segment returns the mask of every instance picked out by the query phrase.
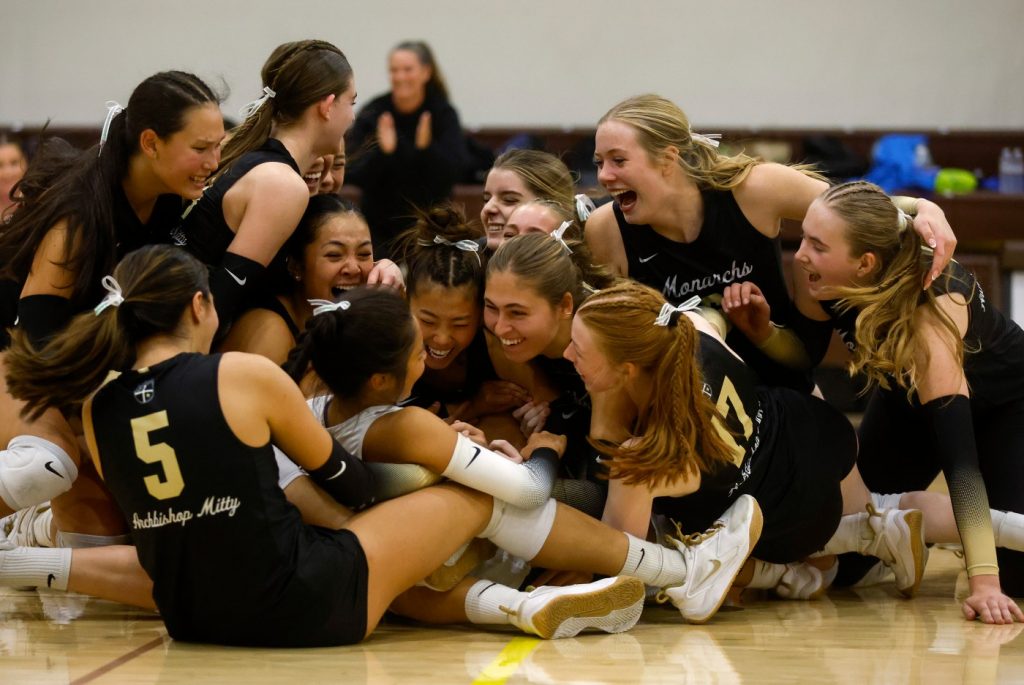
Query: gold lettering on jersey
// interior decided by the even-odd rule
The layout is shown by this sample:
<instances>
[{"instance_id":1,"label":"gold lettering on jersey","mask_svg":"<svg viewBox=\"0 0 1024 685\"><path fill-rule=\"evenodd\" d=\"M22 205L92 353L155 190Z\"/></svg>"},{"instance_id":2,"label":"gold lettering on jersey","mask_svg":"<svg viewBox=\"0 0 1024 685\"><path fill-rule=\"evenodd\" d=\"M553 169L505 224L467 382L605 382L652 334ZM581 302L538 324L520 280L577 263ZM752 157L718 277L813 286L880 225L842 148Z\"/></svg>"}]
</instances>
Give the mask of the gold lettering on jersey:
<instances>
[{"instance_id":1,"label":"gold lettering on jersey","mask_svg":"<svg viewBox=\"0 0 1024 685\"><path fill-rule=\"evenodd\" d=\"M738 467L742 466L746 451L737 441L733 435L722 422L728 418L730 411L735 413L743 431L744 440L748 440L753 432L753 423L747 413L731 379L725 375L716 405L717 413L711 420L716 430L732 454L732 463Z\"/></svg>"},{"instance_id":2,"label":"gold lettering on jersey","mask_svg":"<svg viewBox=\"0 0 1024 685\"><path fill-rule=\"evenodd\" d=\"M151 443L149 433L170 426L166 410L131 419L131 425L137 457L146 464L160 464L164 472L163 478L157 475L150 475L143 478L147 490L154 498L163 500L179 496L184 487L183 479L174 449L165 443Z\"/></svg>"},{"instance_id":3,"label":"gold lettering on jersey","mask_svg":"<svg viewBox=\"0 0 1024 685\"><path fill-rule=\"evenodd\" d=\"M241 504L240 500L234 497L224 497L216 498L212 496L206 499L198 515L201 517L227 513L229 517L233 517Z\"/></svg>"},{"instance_id":4,"label":"gold lettering on jersey","mask_svg":"<svg viewBox=\"0 0 1024 685\"><path fill-rule=\"evenodd\" d=\"M234 517L241 505L241 499L231 496L208 496L198 512L188 509L176 510L172 507L162 510L153 510L146 512L132 512L132 529L145 529L158 528L170 525L178 525L185 526L194 519L227 514L228 517Z\"/></svg>"}]
</instances>

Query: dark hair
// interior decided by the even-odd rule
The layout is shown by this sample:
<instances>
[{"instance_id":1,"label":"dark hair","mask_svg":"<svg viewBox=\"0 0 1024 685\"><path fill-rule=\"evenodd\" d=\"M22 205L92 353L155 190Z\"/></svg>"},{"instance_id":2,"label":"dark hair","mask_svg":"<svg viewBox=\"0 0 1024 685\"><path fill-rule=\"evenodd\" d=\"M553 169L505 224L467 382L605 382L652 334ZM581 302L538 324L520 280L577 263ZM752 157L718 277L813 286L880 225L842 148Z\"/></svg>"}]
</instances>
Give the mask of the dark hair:
<instances>
[{"instance_id":1,"label":"dark hair","mask_svg":"<svg viewBox=\"0 0 1024 685\"><path fill-rule=\"evenodd\" d=\"M397 239L398 252L408 268L407 289L410 299L425 283L433 283L448 288L454 288L471 285L476 298L481 298L484 274L483 248L477 241L483 235L475 226L467 221L463 211L452 203L444 203L425 210L416 209L416 223ZM455 244L466 239L478 245L476 252L461 249Z\"/></svg>"},{"instance_id":2,"label":"dark hair","mask_svg":"<svg viewBox=\"0 0 1024 685\"><path fill-rule=\"evenodd\" d=\"M67 408L82 402L101 385L108 371L123 369L133 364L136 344L152 336L174 331L197 291L209 298L208 272L204 265L182 249L167 245L151 245L129 253L116 267L113 277L120 286L124 300L119 306L109 306L99 314L89 311L79 315L41 349L36 350L25 331L12 329L12 344L5 357L7 386L12 396L26 403L23 414L35 419L50 407Z\"/></svg>"},{"instance_id":3,"label":"dark hair","mask_svg":"<svg viewBox=\"0 0 1024 685\"><path fill-rule=\"evenodd\" d=\"M529 233L516 236L504 241L489 259L486 272L488 277L495 273L508 271L525 280L536 292L553 306L557 306L566 292L572 294L574 309L578 308L593 291L612 285L616 279L606 268L595 264L586 244L578 240L566 239L566 245L551 235L539 233Z\"/></svg>"},{"instance_id":4,"label":"dark hair","mask_svg":"<svg viewBox=\"0 0 1024 685\"><path fill-rule=\"evenodd\" d=\"M360 212L347 201L335 194L324 194L310 197L307 207L295 230L286 241L281 251L286 258L294 263L300 264L304 262L306 248L317 240L320 230L327 221L336 216L349 215L357 217L365 223L365 219ZM287 273L282 272L279 279L275 282L275 290L282 295L292 292L295 284Z\"/></svg>"},{"instance_id":5,"label":"dark hair","mask_svg":"<svg viewBox=\"0 0 1024 685\"><path fill-rule=\"evenodd\" d=\"M80 153L62 141L48 143L34 159L18 187L23 196L23 203L0 235L0 276L22 282L27 278L36 251L46 234L61 221L66 222L65 261L60 265L75 274L71 299L74 304L81 306L80 298L90 291L104 274L110 273L116 261L116 242L114 224L114 196L128 172L130 158L139 150L139 139L143 131L151 129L163 140L184 128L187 112L192 108L210 103L219 104L219 97L198 77L185 72L170 71L156 74L146 79L135 88L124 111L113 117L106 142Z\"/></svg>"},{"instance_id":6,"label":"dark hair","mask_svg":"<svg viewBox=\"0 0 1024 685\"><path fill-rule=\"evenodd\" d=\"M303 40L281 44L275 49L262 67L261 76L263 86L272 89L276 94L233 130L222 152L221 166L217 176L223 175L240 156L258 148L269 138L273 124L288 124L297 121L309 106L330 95L340 95L348 89L352 82L353 71L345 55L334 44L319 40Z\"/></svg>"},{"instance_id":7,"label":"dark hair","mask_svg":"<svg viewBox=\"0 0 1024 685\"><path fill-rule=\"evenodd\" d=\"M416 337L417 328L406 301L391 288L360 286L346 293L338 302L349 302L348 308L317 314L310 318L284 366L289 375L298 383L311 368L333 394L340 397L355 397L374 373L392 374L403 383L408 359Z\"/></svg>"},{"instance_id":8,"label":"dark hair","mask_svg":"<svg viewBox=\"0 0 1024 685\"><path fill-rule=\"evenodd\" d=\"M420 64L431 68L431 77L425 86L427 94L439 97L445 100L449 100L449 94L446 82L429 45L423 41L408 40L401 42L394 47L389 54L399 51L408 51L415 54Z\"/></svg>"}]
</instances>

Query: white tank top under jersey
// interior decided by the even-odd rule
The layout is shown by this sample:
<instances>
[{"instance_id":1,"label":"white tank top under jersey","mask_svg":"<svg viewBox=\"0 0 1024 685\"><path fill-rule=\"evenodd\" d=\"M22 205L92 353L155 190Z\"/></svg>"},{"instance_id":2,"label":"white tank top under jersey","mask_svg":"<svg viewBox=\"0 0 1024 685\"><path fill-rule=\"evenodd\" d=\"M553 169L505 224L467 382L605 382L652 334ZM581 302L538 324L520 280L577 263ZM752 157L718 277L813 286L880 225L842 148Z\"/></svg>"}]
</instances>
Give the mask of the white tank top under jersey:
<instances>
[{"instance_id":1,"label":"white tank top under jersey","mask_svg":"<svg viewBox=\"0 0 1024 685\"><path fill-rule=\"evenodd\" d=\"M378 405L367 408L343 422L334 426L327 426L326 410L332 395L323 395L311 399L306 402L316 418L328 431L349 453L362 460L364 456L362 452L365 435L371 425L380 417L398 411L401 407L394 405ZM283 489L301 475L305 475L305 471L291 460L278 447L273 448L279 471L279 486Z\"/></svg>"}]
</instances>

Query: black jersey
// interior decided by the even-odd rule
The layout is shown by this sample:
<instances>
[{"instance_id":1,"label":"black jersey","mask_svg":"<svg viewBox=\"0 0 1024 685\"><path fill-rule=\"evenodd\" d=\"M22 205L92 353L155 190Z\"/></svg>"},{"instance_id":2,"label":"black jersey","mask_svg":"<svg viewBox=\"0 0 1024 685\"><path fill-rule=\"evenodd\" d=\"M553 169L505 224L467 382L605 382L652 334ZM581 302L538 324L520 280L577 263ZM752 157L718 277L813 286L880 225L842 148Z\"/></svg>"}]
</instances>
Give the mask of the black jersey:
<instances>
[{"instance_id":1,"label":"black jersey","mask_svg":"<svg viewBox=\"0 0 1024 685\"><path fill-rule=\"evenodd\" d=\"M973 274L959 263L953 260L931 287L936 296L957 292L968 300L969 321L964 341L964 371L970 391L972 406L975 410L985 410L1007 403L1024 399L1024 330L988 303L983 290ZM831 318L834 327L850 351L856 350L856 320L859 312L852 309L839 313L838 301L821 301L821 305Z\"/></svg>"},{"instance_id":2,"label":"black jersey","mask_svg":"<svg viewBox=\"0 0 1024 685\"><path fill-rule=\"evenodd\" d=\"M301 176L301 171L297 163L281 142L273 138L269 138L259 149L247 153L238 158L228 171L211 186L187 213L182 226L186 248L206 265L219 265L228 247L235 237L235 233L228 225L223 214L223 198L239 179L255 167L268 162L285 163Z\"/></svg>"},{"instance_id":3,"label":"black jersey","mask_svg":"<svg viewBox=\"0 0 1024 685\"><path fill-rule=\"evenodd\" d=\"M451 364L461 366L455 374L450 366L440 373L427 368L421 377L413 386L410 397L402 402L401 406L429 407L436 403L440 403L442 408L439 414L442 418L447 418L446 404L456 404L470 400L475 396L484 382L496 379L497 375L493 367L488 350L485 332L481 329L467 348ZM461 377L461 383L450 380L456 376Z\"/></svg>"},{"instance_id":4,"label":"black jersey","mask_svg":"<svg viewBox=\"0 0 1024 685\"><path fill-rule=\"evenodd\" d=\"M757 387L757 376L714 338L700 332L699 360L703 383L702 391L718 409L719 416L712 420L716 428L733 452L733 461L718 466L714 471L702 473L698 492L682 497L655 498L653 511L681 521L700 521L700 527L717 517L742 494L755 493L768 470L776 435L775 413L770 411L771 403L767 392Z\"/></svg>"},{"instance_id":5,"label":"black jersey","mask_svg":"<svg viewBox=\"0 0 1024 685\"><path fill-rule=\"evenodd\" d=\"M152 367L124 373L103 386L93 397L91 415L101 473L129 525L141 564L154 583L153 596L172 638L233 644L299 645L336 644L361 639L365 628L365 556L347 535L304 526L298 510L288 503L278 485L278 471L270 443L258 448L245 445L234 435L221 410L216 383L221 355L181 354Z\"/></svg>"},{"instance_id":6,"label":"black jersey","mask_svg":"<svg viewBox=\"0 0 1024 685\"><path fill-rule=\"evenodd\" d=\"M582 379L571 362L563 358L553 359L541 355L532 360L560 394L549 403L549 414L543 430L566 436L567 440L566 450L560 462L560 475L564 478L594 480L603 485L607 482L596 477L602 469L599 465L598 456L587 440L590 430L592 409L589 394Z\"/></svg>"},{"instance_id":7,"label":"black jersey","mask_svg":"<svg viewBox=\"0 0 1024 685\"><path fill-rule=\"evenodd\" d=\"M744 216L731 191L701 190L705 218L696 239L689 243L678 242L660 235L651 226L628 224L617 203L613 207L625 250L629 277L660 291L669 302L677 305L697 294L705 304L719 307L723 289L734 282L753 281L761 289L772 310L772 320L781 325L788 325L792 317L792 305L781 266L781 246L779 238L769 238L757 230ZM728 343L758 374L766 385L782 385L808 391L812 386L809 374L786 368L766 356L739 331L734 329L727 338Z\"/></svg>"}]
</instances>

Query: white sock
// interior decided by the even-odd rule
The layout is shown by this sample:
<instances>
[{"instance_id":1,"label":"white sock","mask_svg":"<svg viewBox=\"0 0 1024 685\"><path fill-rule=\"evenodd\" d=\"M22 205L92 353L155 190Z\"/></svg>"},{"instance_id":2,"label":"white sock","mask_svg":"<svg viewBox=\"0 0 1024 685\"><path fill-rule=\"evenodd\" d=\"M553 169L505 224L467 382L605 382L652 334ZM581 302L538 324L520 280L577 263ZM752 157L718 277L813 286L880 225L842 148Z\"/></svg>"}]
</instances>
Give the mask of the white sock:
<instances>
[{"instance_id":1,"label":"white sock","mask_svg":"<svg viewBox=\"0 0 1024 685\"><path fill-rule=\"evenodd\" d=\"M67 589L72 553L71 549L29 548L18 548L8 551L0 551L0 585L16 587L30 586L62 590Z\"/></svg>"},{"instance_id":2,"label":"white sock","mask_svg":"<svg viewBox=\"0 0 1024 685\"><path fill-rule=\"evenodd\" d=\"M870 492L870 499L876 510L881 511L891 509L900 509L900 502L904 493L899 493L883 494Z\"/></svg>"},{"instance_id":3,"label":"white sock","mask_svg":"<svg viewBox=\"0 0 1024 685\"><path fill-rule=\"evenodd\" d=\"M873 532L869 529L867 513L857 513L842 516L836 531L822 550L811 555L813 557L833 555L851 552L862 552L866 542L873 538Z\"/></svg>"},{"instance_id":4,"label":"white sock","mask_svg":"<svg viewBox=\"0 0 1024 685\"><path fill-rule=\"evenodd\" d=\"M992 509L991 514L996 546L1019 551L1024 551L1024 514L1013 512L1008 512Z\"/></svg>"},{"instance_id":5,"label":"white sock","mask_svg":"<svg viewBox=\"0 0 1024 685\"><path fill-rule=\"evenodd\" d=\"M524 509L513 506L495 498L493 505L492 516L488 524L478 537L489 539L496 545L514 555L530 561L537 556L551 532L557 509L556 500L548 500L546 504L532 509Z\"/></svg>"},{"instance_id":6,"label":"white sock","mask_svg":"<svg viewBox=\"0 0 1024 685\"><path fill-rule=\"evenodd\" d=\"M500 607L514 610L524 593L492 581L480 580L471 587L467 594L465 602L465 609L468 621L473 624L490 625L510 625L509 614Z\"/></svg>"},{"instance_id":7,"label":"white sock","mask_svg":"<svg viewBox=\"0 0 1024 685\"><path fill-rule=\"evenodd\" d=\"M661 545L645 541L626 533L629 545L624 565L617 575L633 576L642 579L645 584L656 587L670 587L682 584L686 577L686 570L682 555L675 551Z\"/></svg>"},{"instance_id":8,"label":"white sock","mask_svg":"<svg viewBox=\"0 0 1024 685\"><path fill-rule=\"evenodd\" d=\"M750 583L745 587L759 589L771 589L778 586L787 569L786 565L780 564L775 564L754 559L754 571Z\"/></svg>"}]
</instances>

